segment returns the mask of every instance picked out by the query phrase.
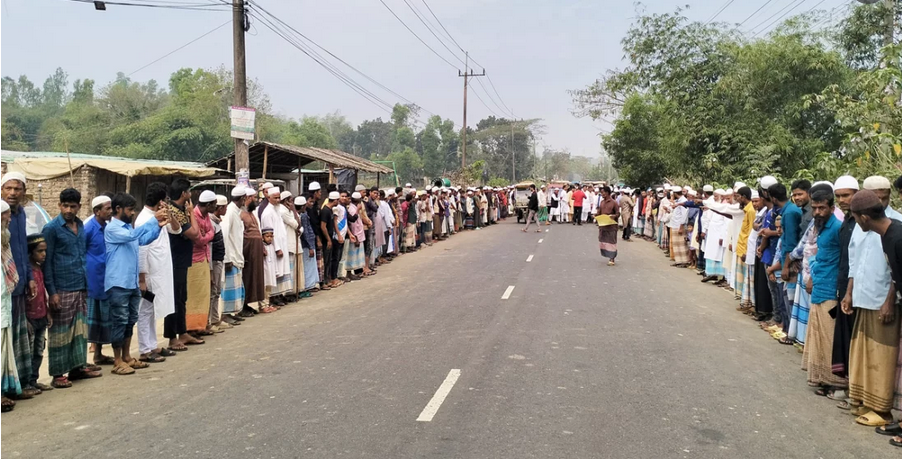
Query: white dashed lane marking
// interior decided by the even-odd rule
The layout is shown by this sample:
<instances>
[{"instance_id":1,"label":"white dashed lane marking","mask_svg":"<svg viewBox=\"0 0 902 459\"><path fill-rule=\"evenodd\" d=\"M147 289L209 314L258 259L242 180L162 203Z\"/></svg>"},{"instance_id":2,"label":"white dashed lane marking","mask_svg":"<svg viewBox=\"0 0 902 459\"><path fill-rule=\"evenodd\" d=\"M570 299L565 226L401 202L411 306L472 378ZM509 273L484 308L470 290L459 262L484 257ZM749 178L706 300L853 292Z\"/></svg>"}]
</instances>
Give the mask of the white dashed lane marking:
<instances>
[{"instance_id":1,"label":"white dashed lane marking","mask_svg":"<svg viewBox=\"0 0 902 459\"><path fill-rule=\"evenodd\" d=\"M509 299L510 296L515 287L516 286L510 285L512 286L508 286L501 298L503 300Z\"/></svg>"},{"instance_id":2,"label":"white dashed lane marking","mask_svg":"<svg viewBox=\"0 0 902 459\"><path fill-rule=\"evenodd\" d=\"M530 254L526 260L526 262L531 262L534 256L534 255Z\"/></svg>"},{"instance_id":3,"label":"white dashed lane marking","mask_svg":"<svg viewBox=\"0 0 902 459\"><path fill-rule=\"evenodd\" d=\"M420 422L431 422L433 418L458 379L461 373L461 369L452 369L449 373L432 398L427 404L419 416L416 420Z\"/></svg>"}]
</instances>

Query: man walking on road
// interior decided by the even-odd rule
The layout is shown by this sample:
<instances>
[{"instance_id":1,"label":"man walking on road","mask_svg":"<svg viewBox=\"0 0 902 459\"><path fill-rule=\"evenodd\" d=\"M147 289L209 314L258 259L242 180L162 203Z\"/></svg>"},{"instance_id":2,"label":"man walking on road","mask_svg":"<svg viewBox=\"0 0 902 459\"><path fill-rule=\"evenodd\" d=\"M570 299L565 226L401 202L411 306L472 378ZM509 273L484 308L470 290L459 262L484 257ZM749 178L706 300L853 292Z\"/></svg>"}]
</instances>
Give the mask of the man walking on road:
<instances>
[{"instance_id":1,"label":"man walking on road","mask_svg":"<svg viewBox=\"0 0 902 459\"><path fill-rule=\"evenodd\" d=\"M600 251L602 256L609 258L608 266L614 266L617 255L617 246L618 226L617 222L620 217L620 208L616 201L611 198L611 189L606 186L601 190L602 201L600 203L596 212L599 226L599 235Z\"/></svg>"},{"instance_id":2,"label":"man walking on road","mask_svg":"<svg viewBox=\"0 0 902 459\"><path fill-rule=\"evenodd\" d=\"M530 185L529 188L531 194L528 199L528 206L526 222L526 226L522 230L524 233L528 231L530 224L536 219L539 208L538 196L535 185ZM536 232L541 232L541 225L537 220L536 222L537 227Z\"/></svg>"}]
</instances>

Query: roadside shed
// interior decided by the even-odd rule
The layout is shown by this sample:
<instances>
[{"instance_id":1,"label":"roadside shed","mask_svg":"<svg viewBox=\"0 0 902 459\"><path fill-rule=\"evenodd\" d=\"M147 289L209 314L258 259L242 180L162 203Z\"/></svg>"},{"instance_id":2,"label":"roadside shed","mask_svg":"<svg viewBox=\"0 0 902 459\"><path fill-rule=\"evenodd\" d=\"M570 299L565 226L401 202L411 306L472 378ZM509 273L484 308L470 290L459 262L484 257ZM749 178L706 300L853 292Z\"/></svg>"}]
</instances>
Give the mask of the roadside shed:
<instances>
[{"instance_id":1,"label":"roadside shed","mask_svg":"<svg viewBox=\"0 0 902 459\"><path fill-rule=\"evenodd\" d=\"M85 218L91 214L90 201L103 192L127 192L133 195L142 207L146 186L150 183L159 181L168 185L176 178L198 178L225 175L224 171L209 167L201 163L174 161L148 160L74 153L68 155L64 152L20 152L2 150L0 154L3 172L16 171L23 173L28 180L27 195L44 208L53 218L58 212L58 196L62 190L71 187L79 190L82 195L82 207L78 217Z\"/></svg>"}]
</instances>

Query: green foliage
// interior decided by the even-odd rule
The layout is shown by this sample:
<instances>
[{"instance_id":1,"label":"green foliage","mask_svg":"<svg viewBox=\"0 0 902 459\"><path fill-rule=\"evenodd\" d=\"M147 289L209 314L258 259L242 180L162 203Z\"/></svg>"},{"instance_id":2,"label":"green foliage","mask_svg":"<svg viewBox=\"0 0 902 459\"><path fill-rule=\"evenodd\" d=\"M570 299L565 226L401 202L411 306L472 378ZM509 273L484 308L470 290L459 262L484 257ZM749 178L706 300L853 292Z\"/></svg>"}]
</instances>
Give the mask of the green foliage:
<instances>
[{"instance_id":1,"label":"green foliage","mask_svg":"<svg viewBox=\"0 0 902 459\"><path fill-rule=\"evenodd\" d=\"M394 162L397 175L400 181L409 181L413 182L422 177L423 166L423 162L419 155L411 148L407 147L400 151L391 153L385 160Z\"/></svg>"},{"instance_id":2,"label":"green foliage","mask_svg":"<svg viewBox=\"0 0 902 459\"><path fill-rule=\"evenodd\" d=\"M505 187L511 184L511 183L508 179L500 177L494 177L488 181L487 185L491 187Z\"/></svg>"}]
</instances>

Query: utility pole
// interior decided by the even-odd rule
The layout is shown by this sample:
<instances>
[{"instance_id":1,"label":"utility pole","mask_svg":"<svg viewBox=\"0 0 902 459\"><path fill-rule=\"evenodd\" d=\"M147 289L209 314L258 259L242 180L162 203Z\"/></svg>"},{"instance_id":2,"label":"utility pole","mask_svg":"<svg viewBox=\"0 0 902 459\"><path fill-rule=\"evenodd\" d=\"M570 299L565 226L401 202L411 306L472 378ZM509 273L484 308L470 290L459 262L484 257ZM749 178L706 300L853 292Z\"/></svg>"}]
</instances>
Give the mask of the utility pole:
<instances>
[{"instance_id":1,"label":"utility pole","mask_svg":"<svg viewBox=\"0 0 902 459\"><path fill-rule=\"evenodd\" d=\"M884 36L884 46L892 45L894 41L894 32L895 0L885 0L886 6L886 10L884 20L885 29Z\"/></svg>"},{"instance_id":2,"label":"utility pole","mask_svg":"<svg viewBox=\"0 0 902 459\"><path fill-rule=\"evenodd\" d=\"M517 162L514 156L514 120L511 120L511 174L512 178L511 183L517 183Z\"/></svg>"},{"instance_id":3,"label":"utility pole","mask_svg":"<svg viewBox=\"0 0 902 459\"><path fill-rule=\"evenodd\" d=\"M468 68L468 52L466 52L465 69L463 73L459 72L459 76L464 78L463 109L463 122L462 145L462 163L461 168L462 170L466 168L466 150L467 144L466 140L467 126L467 91L469 78L485 76L485 72L484 68L481 74L476 74Z\"/></svg>"},{"instance_id":4,"label":"utility pole","mask_svg":"<svg viewBox=\"0 0 902 459\"><path fill-rule=\"evenodd\" d=\"M247 107L247 102L246 64L245 45L245 0L233 0L233 47L234 61L233 102L236 107ZM235 147L235 171L237 172L243 169L250 173L248 146L243 139L234 139Z\"/></svg>"}]
</instances>

